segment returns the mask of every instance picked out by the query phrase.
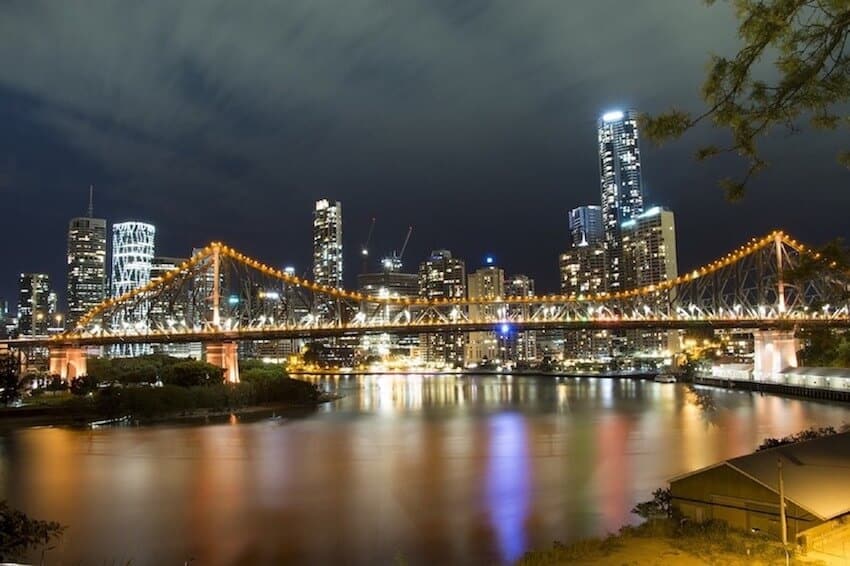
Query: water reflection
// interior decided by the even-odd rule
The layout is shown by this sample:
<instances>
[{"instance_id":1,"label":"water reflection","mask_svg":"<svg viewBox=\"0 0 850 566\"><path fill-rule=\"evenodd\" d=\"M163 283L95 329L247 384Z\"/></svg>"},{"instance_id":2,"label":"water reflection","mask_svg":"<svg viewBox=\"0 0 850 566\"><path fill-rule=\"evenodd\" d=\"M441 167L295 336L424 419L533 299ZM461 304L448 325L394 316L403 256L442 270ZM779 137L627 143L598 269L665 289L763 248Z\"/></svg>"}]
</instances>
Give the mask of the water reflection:
<instances>
[{"instance_id":1,"label":"water reflection","mask_svg":"<svg viewBox=\"0 0 850 566\"><path fill-rule=\"evenodd\" d=\"M751 394L630 380L540 378L511 376L374 375L361 377L325 376L310 378L344 397L307 417L202 426L190 425L88 430L24 429L0 436L0 491L15 505L36 516L58 520L71 526L62 544L48 555L49 563L180 563L191 558L200 564L266 563L355 564L394 563L399 557L409 564L511 562L526 550L613 530L633 519L628 510L672 476L751 450L765 437L789 434L811 425L839 425L847 418L843 406Z\"/></svg>"}]
</instances>

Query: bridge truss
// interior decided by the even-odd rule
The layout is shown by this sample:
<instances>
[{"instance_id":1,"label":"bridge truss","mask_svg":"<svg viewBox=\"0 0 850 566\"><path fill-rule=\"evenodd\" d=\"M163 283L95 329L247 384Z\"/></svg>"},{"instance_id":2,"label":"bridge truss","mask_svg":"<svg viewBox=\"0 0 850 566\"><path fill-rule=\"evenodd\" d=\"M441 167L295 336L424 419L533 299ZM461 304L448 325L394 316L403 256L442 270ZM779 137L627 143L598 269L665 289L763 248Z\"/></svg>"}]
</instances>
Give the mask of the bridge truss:
<instances>
[{"instance_id":1,"label":"bridge truss","mask_svg":"<svg viewBox=\"0 0 850 566\"><path fill-rule=\"evenodd\" d=\"M692 326L735 327L760 327L807 324L848 325L848 278L828 266L818 254L779 230L762 238L755 239L714 262L670 280L655 285L613 293L429 300L421 297L369 296L359 292L324 286L257 261L221 243L212 243L174 270L140 288L102 303L81 318L79 326L49 341L84 344L205 341L225 339L260 339L378 333L413 333L494 328L505 323L521 328L686 328ZM804 280L795 275L805 263L808 269Z\"/></svg>"}]
</instances>

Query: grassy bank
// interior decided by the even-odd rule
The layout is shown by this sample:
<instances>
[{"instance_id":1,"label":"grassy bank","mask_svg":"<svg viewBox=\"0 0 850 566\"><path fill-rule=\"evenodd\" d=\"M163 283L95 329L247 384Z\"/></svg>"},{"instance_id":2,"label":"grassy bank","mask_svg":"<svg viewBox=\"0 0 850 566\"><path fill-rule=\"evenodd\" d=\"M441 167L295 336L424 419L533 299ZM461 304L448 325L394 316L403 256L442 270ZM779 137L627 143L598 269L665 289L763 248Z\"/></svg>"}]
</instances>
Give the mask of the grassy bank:
<instances>
[{"instance_id":1,"label":"grassy bank","mask_svg":"<svg viewBox=\"0 0 850 566\"><path fill-rule=\"evenodd\" d=\"M688 523L680 524L672 519L656 519L635 527L630 526L624 527L616 534L602 538L586 539L567 545L556 542L551 549L529 552L517 563L522 566L550 566L566 564L591 564L628 565L673 564L687 566L694 565L785 564L785 555L780 544L763 536L733 529L721 522L711 522L700 524ZM806 562L804 558L797 556L794 563L817 564L817 561Z\"/></svg>"},{"instance_id":2,"label":"grassy bank","mask_svg":"<svg viewBox=\"0 0 850 566\"><path fill-rule=\"evenodd\" d=\"M129 418L136 421L149 421L176 417L240 412L260 407L311 406L326 400L327 396L314 384L290 378L281 366L250 361L245 362L241 383L223 383L220 369L203 362L158 356L148 356L131 359L102 360L94 364L92 375L75 380L69 389L49 391L36 391L37 395L27 398L23 407L0 409L0 416L4 421L22 424L46 424Z\"/></svg>"},{"instance_id":3,"label":"grassy bank","mask_svg":"<svg viewBox=\"0 0 850 566\"><path fill-rule=\"evenodd\" d=\"M125 418L143 422L169 418L244 411L252 408L278 406L311 406L326 400L326 396L312 384L290 378L281 378L266 382L248 382L186 387L167 385L160 387L117 387L102 389L85 396L66 395L51 399L47 402L36 401L19 408L8 408L0 410L0 418L12 424L59 424Z\"/></svg>"}]
</instances>

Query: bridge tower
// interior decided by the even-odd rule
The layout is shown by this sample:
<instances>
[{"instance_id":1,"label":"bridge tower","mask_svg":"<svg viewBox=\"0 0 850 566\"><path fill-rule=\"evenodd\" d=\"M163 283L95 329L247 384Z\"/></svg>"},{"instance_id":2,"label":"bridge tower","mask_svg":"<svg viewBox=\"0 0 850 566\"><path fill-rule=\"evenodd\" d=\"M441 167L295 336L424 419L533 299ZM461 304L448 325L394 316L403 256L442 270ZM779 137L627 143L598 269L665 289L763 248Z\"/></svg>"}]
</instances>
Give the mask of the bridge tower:
<instances>
[{"instance_id":1,"label":"bridge tower","mask_svg":"<svg viewBox=\"0 0 850 566\"><path fill-rule=\"evenodd\" d=\"M81 376L87 375L87 366L85 352L82 347L76 346L63 345L49 348L49 373L52 375L57 375L64 381L69 382L74 379Z\"/></svg>"},{"instance_id":2,"label":"bridge tower","mask_svg":"<svg viewBox=\"0 0 850 566\"><path fill-rule=\"evenodd\" d=\"M205 359L209 363L224 369L225 379L228 383L239 383L238 346L235 341L222 341L205 344ZM221 296L221 244L216 242L212 244L213 283L212 288L212 320L211 324L214 330L221 330L220 300Z\"/></svg>"},{"instance_id":3,"label":"bridge tower","mask_svg":"<svg viewBox=\"0 0 850 566\"><path fill-rule=\"evenodd\" d=\"M795 338L793 330L757 330L753 332L754 342L754 360L753 375L755 379L767 380L774 379L781 371L798 365L797 354L799 347L799 341Z\"/></svg>"}]
</instances>

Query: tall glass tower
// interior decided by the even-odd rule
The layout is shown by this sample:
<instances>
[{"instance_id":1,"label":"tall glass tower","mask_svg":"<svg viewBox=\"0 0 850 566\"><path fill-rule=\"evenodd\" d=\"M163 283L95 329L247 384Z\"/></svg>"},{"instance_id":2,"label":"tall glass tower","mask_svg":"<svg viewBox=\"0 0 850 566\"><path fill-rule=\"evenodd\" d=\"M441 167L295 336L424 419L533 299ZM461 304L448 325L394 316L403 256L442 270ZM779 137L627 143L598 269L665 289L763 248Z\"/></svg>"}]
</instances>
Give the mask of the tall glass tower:
<instances>
[{"instance_id":1,"label":"tall glass tower","mask_svg":"<svg viewBox=\"0 0 850 566\"><path fill-rule=\"evenodd\" d=\"M146 223L132 221L113 224L112 265L112 297L116 298L146 285L151 281L151 271L154 254L155 226ZM121 310L111 322L113 328L123 328L146 324L150 305L143 301L138 304L132 312ZM114 352L118 355L138 355L146 352L146 348L136 347Z\"/></svg>"},{"instance_id":2,"label":"tall glass tower","mask_svg":"<svg viewBox=\"0 0 850 566\"><path fill-rule=\"evenodd\" d=\"M341 288L343 283L342 226L342 207L340 202L330 202L326 199L316 200L313 221L313 275L316 283L335 288ZM318 314L322 316L328 316L335 309L331 300L322 304L317 304Z\"/></svg>"},{"instance_id":3,"label":"tall glass tower","mask_svg":"<svg viewBox=\"0 0 850 566\"><path fill-rule=\"evenodd\" d=\"M609 266L607 277L607 286L609 291L621 290L624 285L622 278L622 245L621 224L632 219L644 212L644 199L641 176L638 123L638 114L635 110L606 112L598 121L598 139L601 191L601 201L605 248L608 254Z\"/></svg>"},{"instance_id":4,"label":"tall glass tower","mask_svg":"<svg viewBox=\"0 0 850 566\"><path fill-rule=\"evenodd\" d=\"M67 254L67 327L73 329L84 314L102 302L106 297L106 253L107 246L106 219L94 218L90 191L88 215L71 219L68 231Z\"/></svg>"},{"instance_id":5,"label":"tall glass tower","mask_svg":"<svg viewBox=\"0 0 850 566\"><path fill-rule=\"evenodd\" d=\"M572 246L575 247L582 245L594 245L604 241L604 232L603 228L601 207L597 205L585 205L570 210L569 215L569 224Z\"/></svg>"}]
</instances>

